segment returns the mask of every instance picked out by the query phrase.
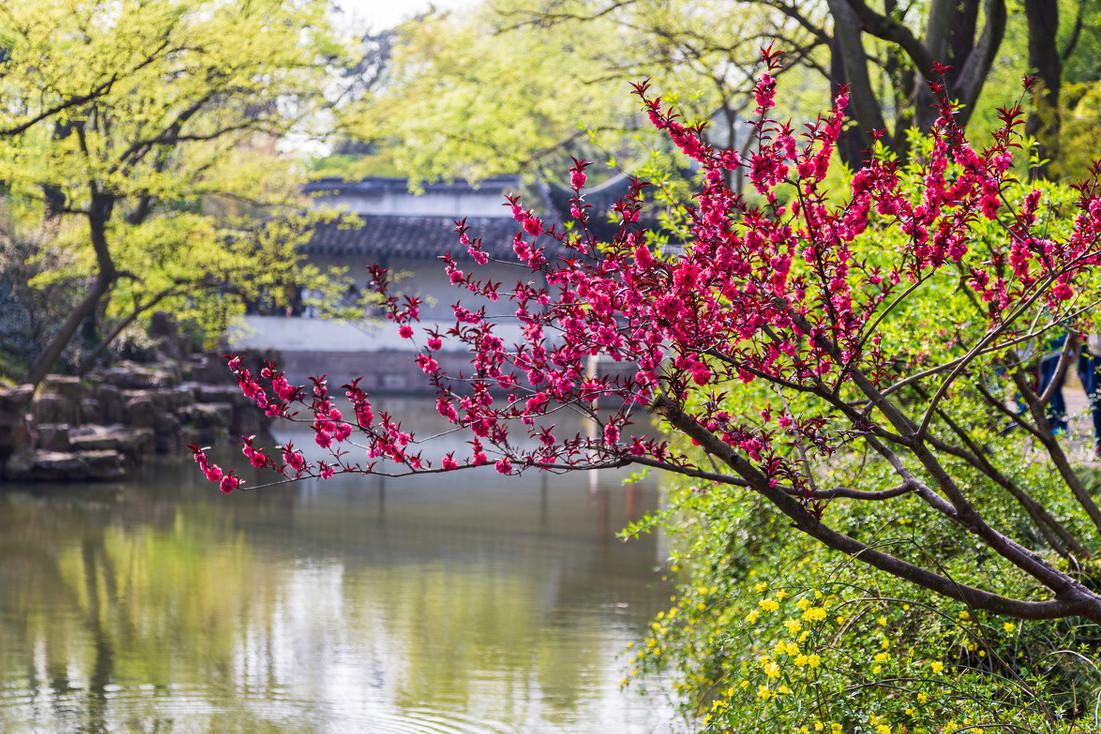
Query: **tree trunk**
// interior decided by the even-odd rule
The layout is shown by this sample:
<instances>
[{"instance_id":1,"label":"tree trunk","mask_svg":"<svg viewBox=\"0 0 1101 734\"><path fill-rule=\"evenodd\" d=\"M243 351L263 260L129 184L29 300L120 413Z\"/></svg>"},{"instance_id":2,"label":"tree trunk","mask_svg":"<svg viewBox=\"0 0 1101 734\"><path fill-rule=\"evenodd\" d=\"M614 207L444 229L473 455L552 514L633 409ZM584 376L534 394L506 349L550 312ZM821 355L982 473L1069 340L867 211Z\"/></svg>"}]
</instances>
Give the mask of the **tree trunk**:
<instances>
[{"instance_id":1,"label":"tree trunk","mask_svg":"<svg viewBox=\"0 0 1101 734\"><path fill-rule=\"evenodd\" d=\"M1032 108L1025 127L1026 134L1036 139L1040 163L1033 171L1033 175L1040 178L1048 178L1051 173L1051 162L1057 158L1059 151L1059 139L1061 124L1059 103L1062 69L1062 58L1056 42L1059 20L1057 0L1025 0L1024 6L1029 32L1028 48L1029 68L1036 73Z\"/></svg>"},{"instance_id":2,"label":"tree trunk","mask_svg":"<svg viewBox=\"0 0 1101 734\"><path fill-rule=\"evenodd\" d=\"M854 120L856 124L844 127L837 141L837 149L840 159L852 170L858 169L865 160L865 150L869 148L871 140L859 121L849 109L845 114L850 120ZM841 86L848 83L843 60L842 52L835 34L830 44L830 78L831 96L836 96Z\"/></svg>"},{"instance_id":3,"label":"tree trunk","mask_svg":"<svg viewBox=\"0 0 1101 734\"><path fill-rule=\"evenodd\" d=\"M835 67L849 86L849 114L856 120L860 136L868 136L871 131L886 129L879 101L872 87L867 67L867 55L863 44L861 22L847 0L827 0L834 23L833 40L831 44L831 77ZM859 153L870 143L864 142Z\"/></svg>"},{"instance_id":4,"label":"tree trunk","mask_svg":"<svg viewBox=\"0 0 1101 734\"><path fill-rule=\"evenodd\" d=\"M108 277L102 270L96 277L91 287L85 296L69 315L58 330L51 338L42 352L33 363L27 375L26 382L37 386L50 371L86 319L94 313L101 300L110 289L114 276Z\"/></svg>"},{"instance_id":5,"label":"tree trunk","mask_svg":"<svg viewBox=\"0 0 1101 734\"><path fill-rule=\"evenodd\" d=\"M114 198L98 193L93 193L91 205L87 214L91 239L96 256L98 271L91 287L85 296L69 315L30 368L25 382L37 386L50 371L86 319L94 315L103 297L107 294L118 275L110 254L106 234L107 223L110 219L114 202Z\"/></svg>"},{"instance_id":6,"label":"tree trunk","mask_svg":"<svg viewBox=\"0 0 1101 734\"><path fill-rule=\"evenodd\" d=\"M126 328L137 320L140 315L161 302L165 298L176 293L175 289L168 289L161 292L144 304L138 306L125 318L113 327L110 332L93 347L88 354L83 355L77 371L78 375L83 376L91 369L99 358L122 332Z\"/></svg>"}]
</instances>

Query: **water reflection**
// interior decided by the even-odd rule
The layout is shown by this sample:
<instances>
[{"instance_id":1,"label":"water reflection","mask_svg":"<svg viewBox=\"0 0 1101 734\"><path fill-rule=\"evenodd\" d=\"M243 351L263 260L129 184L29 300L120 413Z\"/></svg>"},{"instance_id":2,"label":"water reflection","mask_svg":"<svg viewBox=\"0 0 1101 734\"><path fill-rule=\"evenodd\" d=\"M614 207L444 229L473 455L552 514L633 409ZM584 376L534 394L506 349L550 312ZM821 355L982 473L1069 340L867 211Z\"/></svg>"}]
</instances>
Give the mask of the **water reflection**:
<instances>
[{"instance_id":1,"label":"water reflection","mask_svg":"<svg viewBox=\"0 0 1101 734\"><path fill-rule=\"evenodd\" d=\"M621 545L612 533L657 502L652 485L623 489L615 476L601 476L594 492L586 475L508 480L487 472L454 479L350 480L221 497L184 465L151 466L126 486L13 488L0 494L0 730L105 732L502 731L665 731L672 724L662 699L618 692L622 652L671 593L652 574L658 551L652 538Z\"/></svg>"}]
</instances>

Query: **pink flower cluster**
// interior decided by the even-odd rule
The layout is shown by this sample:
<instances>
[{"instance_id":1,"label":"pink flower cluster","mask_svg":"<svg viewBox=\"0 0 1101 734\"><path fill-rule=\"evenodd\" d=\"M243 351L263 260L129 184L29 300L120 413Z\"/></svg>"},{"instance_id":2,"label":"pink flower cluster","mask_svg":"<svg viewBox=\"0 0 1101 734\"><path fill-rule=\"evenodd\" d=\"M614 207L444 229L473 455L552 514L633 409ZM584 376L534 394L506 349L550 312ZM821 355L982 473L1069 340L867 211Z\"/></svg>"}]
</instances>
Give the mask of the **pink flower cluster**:
<instances>
[{"instance_id":1,"label":"pink flower cluster","mask_svg":"<svg viewBox=\"0 0 1101 734\"><path fill-rule=\"evenodd\" d=\"M456 223L458 241L475 263L467 272L450 253L440 258L451 283L490 302L507 299L521 328L522 339L508 344L484 310L454 305L454 323L445 330L421 324L418 299L395 294L385 268L372 268L373 283L401 337L416 345L416 363L434 389L438 414L469 436L469 451L426 459L421 442L384 411L377 415L358 379L342 387L352 415L337 409L324 377L309 386L290 386L274 365L264 366L256 380L235 357L229 362L243 393L270 416L309 423L326 460L309 461L288 443L269 457L245 438L242 448L254 467L272 469L286 480L350 473L396 474L453 471L491 464L503 475L536 468L554 471L638 463L687 471L705 471L661 439L626 433L643 410L690 417L694 443L717 441L764 471L774 481L801 488L805 480L782 449L794 440L827 454L843 439L819 417L793 415L765 404L746 416L732 416L720 407L724 392L762 378L782 389L816 388L837 395L858 368L875 382L899 378L876 330L887 304L946 267L959 272L994 324L1039 292L1052 310L1073 296L1075 276L1096 262L1101 216L1097 176L1081 188L1080 212L1069 235L1056 239L1037 225L1038 190L1017 206L1006 197L1021 123L1020 106L1002 111L1002 126L985 150L969 144L943 98L929 153L905 170L892 157L875 155L852 176L851 189L841 202L823 187L843 126L847 95L843 89L830 110L800 131L772 118L781 55L766 49L764 72L754 90L759 116L753 125L757 145L749 158L709 145L700 126L686 125L641 83L634 88L650 121L700 167L700 185L689 207L690 234L679 256L654 245L661 239L642 222L648 184L637 180L613 209L619 230L605 242L592 233L584 190L588 162L576 160L570 172L572 227L549 224L511 195L506 203L518 225L512 246L521 275L510 289L477 274L492 259L464 220ZM868 231L892 232L896 250L869 257L853 243ZM471 355L463 371L449 375L437 357L446 341ZM196 459L209 479L230 492L241 480L223 473L197 448ZM731 189L728 172L743 169L756 194L753 200ZM585 430L564 431L561 418L581 414L590 426ZM999 235L978 238L973 234L983 219L1000 225ZM711 396L698 408L686 398L693 390ZM615 364L614 374L602 374L597 363ZM904 185L916 174L921 186Z\"/></svg>"}]
</instances>

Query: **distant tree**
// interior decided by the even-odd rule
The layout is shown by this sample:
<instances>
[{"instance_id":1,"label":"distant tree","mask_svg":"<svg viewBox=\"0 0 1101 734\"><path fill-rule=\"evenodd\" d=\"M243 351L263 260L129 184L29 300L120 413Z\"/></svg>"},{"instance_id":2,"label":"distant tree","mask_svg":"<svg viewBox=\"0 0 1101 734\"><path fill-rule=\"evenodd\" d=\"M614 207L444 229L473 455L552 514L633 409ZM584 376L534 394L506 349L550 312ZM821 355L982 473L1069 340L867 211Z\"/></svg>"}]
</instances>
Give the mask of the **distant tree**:
<instances>
[{"instance_id":1,"label":"distant tree","mask_svg":"<svg viewBox=\"0 0 1101 734\"><path fill-rule=\"evenodd\" d=\"M258 222L286 221L304 206L300 194L301 166L280 151L289 139L316 131L324 109L327 67L342 60L344 51L330 33L326 4L318 0L229 3L201 0L133 2L45 0L31 3L9 3L0 8L0 36L6 53L0 63L0 178L8 195L34 217L57 220L58 242L74 252L76 272L90 278L85 295L61 323L29 370L28 381L36 384L50 370L81 328L109 311L125 321L156 305L210 316L228 303L239 303L242 290L272 282L296 262L293 237L279 242L255 230Z\"/></svg>"},{"instance_id":2,"label":"distant tree","mask_svg":"<svg viewBox=\"0 0 1101 734\"><path fill-rule=\"evenodd\" d=\"M858 167L872 144L871 130L886 130L881 140L905 157L911 127L928 133L938 113L926 80L939 79L967 125L998 57L1014 67L1013 83L1030 70L1040 78L1028 128L1051 158L1058 152L1058 94L1063 63L1071 61L1079 38L1097 24L1088 2L1063 1L1064 15L1075 20L1060 29L1057 0L1026 1L1018 48L1003 44L1010 22L1004 0L934 0L924 3L843 0L493 0L466 14L431 16L397 30L392 74L350 124L378 133L396 168L418 178L459 175L478 177L521 168L555 179L565 145L594 157L598 166L611 156L637 168L653 138L635 139L644 131L615 95L625 82L648 78L661 86L689 118L712 120L706 136L713 144L748 143L747 92L755 66L757 48L774 38L788 50L780 85L794 92L849 89L849 121L837 147L843 162ZM585 109L583 129L562 110ZM811 113L792 98L794 117ZM999 86L1010 99L1016 92Z\"/></svg>"},{"instance_id":3,"label":"distant tree","mask_svg":"<svg viewBox=\"0 0 1101 734\"><path fill-rule=\"evenodd\" d=\"M748 145L752 105L748 103L759 45L779 37L788 50L788 63L781 72L819 67L810 79L791 74L793 89L824 91L825 67L821 65L828 36L801 26L762 5L693 0L599 4L578 2L534 3L527 0L500 0L479 5L467 12L427 14L396 28L388 69L382 81L342 118L347 134L376 143L368 167L387 159L387 169L406 173L415 183L440 177L480 178L522 170L558 182L569 154L582 152L595 160L595 179L648 164L651 146L663 154L662 141L650 130L624 93L629 82L649 77L669 91L689 118L713 121L706 135L716 144Z\"/></svg>"}]
</instances>

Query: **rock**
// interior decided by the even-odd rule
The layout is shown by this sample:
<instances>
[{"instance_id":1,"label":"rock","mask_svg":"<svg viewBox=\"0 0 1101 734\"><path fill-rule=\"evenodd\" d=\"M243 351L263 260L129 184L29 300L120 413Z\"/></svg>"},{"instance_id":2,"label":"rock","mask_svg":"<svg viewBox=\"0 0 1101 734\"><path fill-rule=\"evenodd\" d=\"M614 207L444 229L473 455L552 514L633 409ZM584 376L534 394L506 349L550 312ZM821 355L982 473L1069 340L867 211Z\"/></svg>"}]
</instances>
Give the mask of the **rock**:
<instances>
[{"instance_id":1,"label":"rock","mask_svg":"<svg viewBox=\"0 0 1101 734\"><path fill-rule=\"evenodd\" d=\"M95 387L95 397L99 405L98 422L106 424L124 423L127 419L126 402L121 391L116 385L101 383Z\"/></svg>"},{"instance_id":2,"label":"rock","mask_svg":"<svg viewBox=\"0 0 1101 734\"><path fill-rule=\"evenodd\" d=\"M202 437L198 429L188 425L182 425L178 433L178 439L180 446L180 452L184 451L189 445L201 445L203 442Z\"/></svg>"},{"instance_id":3,"label":"rock","mask_svg":"<svg viewBox=\"0 0 1101 734\"><path fill-rule=\"evenodd\" d=\"M12 456L5 466L5 478L11 480L58 481L105 480L118 479L126 475L126 463L122 454L113 450L102 450L75 452L49 451L40 450L32 452L24 451Z\"/></svg>"},{"instance_id":4,"label":"rock","mask_svg":"<svg viewBox=\"0 0 1101 734\"><path fill-rule=\"evenodd\" d=\"M233 405L226 403L196 403L189 408L187 416L197 432L198 443L211 444L218 442L224 439L233 422Z\"/></svg>"},{"instance_id":5,"label":"rock","mask_svg":"<svg viewBox=\"0 0 1101 734\"><path fill-rule=\"evenodd\" d=\"M114 450L119 452L135 463L140 463L142 455L153 451L155 447L155 436L152 428L138 427L129 427L117 425L108 426L90 425L70 430L70 443L74 451Z\"/></svg>"},{"instance_id":6,"label":"rock","mask_svg":"<svg viewBox=\"0 0 1101 734\"><path fill-rule=\"evenodd\" d=\"M99 379L106 383L122 389L149 389L169 387L178 382L177 374L170 370L144 367L130 362L124 362L119 365L102 371L98 375Z\"/></svg>"},{"instance_id":7,"label":"rock","mask_svg":"<svg viewBox=\"0 0 1101 734\"><path fill-rule=\"evenodd\" d=\"M59 452L67 452L71 450L70 435L70 428L68 424L38 424L34 430L36 435L35 448L46 451Z\"/></svg>"},{"instance_id":8,"label":"rock","mask_svg":"<svg viewBox=\"0 0 1101 734\"><path fill-rule=\"evenodd\" d=\"M205 355L201 355L190 362L190 380L202 383L225 383L231 378L231 374L226 366L224 360L211 358Z\"/></svg>"},{"instance_id":9,"label":"rock","mask_svg":"<svg viewBox=\"0 0 1101 734\"><path fill-rule=\"evenodd\" d=\"M120 479L125 477L127 473L127 465L125 457L117 451L112 450L81 451L79 455L85 464L88 478L99 481Z\"/></svg>"},{"instance_id":10,"label":"rock","mask_svg":"<svg viewBox=\"0 0 1101 734\"><path fill-rule=\"evenodd\" d=\"M241 392L237 386L233 385L221 385L199 384L194 387L194 393L196 401L202 403L227 403L234 404L246 401L252 403Z\"/></svg>"},{"instance_id":11,"label":"rock","mask_svg":"<svg viewBox=\"0 0 1101 734\"><path fill-rule=\"evenodd\" d=\"M34 422L39 424L44 423L59 423L80 424L80 402L75 403L59 394L49 393L43 393L35 396L31 406L31 410Z\"/></svg>"},{"instance_id":12,"label":"rock","mask_svg":"<svg viewBox=\"0 0 1101 734\"><path fill-rule=\"evenodd\" d=\"M43 379L42 388L43 393L59 395L78 405L85 396L85 390L80 377L55 374L49 374Z\"/></svg>"},{"instance_id":13,"label":"rock","mask_svg":"<svg viewBox=\"0 0 1101 734\"><path fill-rule=\"evenodd\" d=\"M98 400L93 397L86 397L81 400L81 414L84 421L100 422L101 407Z\"/></svg>"},{"instance_id":14,"label":"rock","mask_svg":"<svg viewBox=\"0 0 1101 734\"><path fill-rule=\"evenodd\" d=\"M267 418L261 410L253 404L241 406L236 404L234 407L230 432L236 436L260 434L265 430Z\"/></svg>"},{"instance_id":15,"label":"rock","mask_svg":"<svg viewBox=\"0 0 1101 734\"><path fill-rule=\"evenodd\" d=\"M146 395L141 395L127 399L126 408L127 423L138 427L153 428L157 422L159 411L152 396Z\"/></svg>"},{"instance_id":16,"label":"rock","mask_svg":"<svg viewBox=\"0 0 1101 734\"><path fill-rule=\"evenodd\" d=\"M6 417L16 415L22 420L29 408L34 394L34 387L30 385L20 385L15 387L0 390L0 422Z\"/></svg>"},{"instance_id":17,"label":"rock","mask_svg":"<svg viewBox=\"0 0 1101 734\"><path fill-rule=\"evenodd\" d=\"M163 454L180 452L185 447L180 441L180 435L181 421L174 415L169 414L161 416L154 427L156 452Z\"/></svg>"},{"instance_id":18,"label":"rock","mask_svg":"<svg viewBox=\"0 0 1101 734\"><path fill-rule=\"evenodd\" d=\"M14 480L69 481L86 479L88 475L88 467L82 457L75 453L69 452L35 451L33 452L22 452L10 458L5 469L5 477Z\"/></svg>"},{"instance_id":19,"label":"rock","mask_svg":"<svg viewBox=\"0 0 1101 734\"><path fill-rule=\"evenodd\" d=\"M33 475L34 465L34 452L29 448L24 448L10 455L5 462L3 475L5 479L10 480L30 479Z\"/></svg>"},{"instance_id":20,"label":"rock","mask_svg":"<svg viewBox=\"0 0 1101 734\"><path fill-rule=\"evenodd\" d=\"M12 388L0 390L0 463L16 452L30 448L30 438L27 423L27 417L34 391L33 386L23 385Z\"/></svg>"},{"instance_id":21,"label":"rock","mask_svg":"<svg viewBox=\"0 0 1101 734\"><path fill-rule=\"evenodd\" d=\"M6 424L0 424L0 463L17 452L29 449L31 441L28 426L24 420L18 423Z\"/></svg>"},{"instance_id":22,"label":"rock","mask_svg":"<svg viewBox=\"0 0 1101 734\"><path fill-rule=\"evenodd\" d=\"M196 402L196 386L192 384L186 383L172 389L169 398L169 403L174 411L178 411L187 407Z\"/></svg>"},{"instance_id":23,"label":"rock","mask_svg":"<svg viewBox=\"0 0 1101 734\"><path fill-rule=\"evenodd\" d=\"M229 429L233 421L233 404L224 402L206 403L199 402L191 406L191 415L193 420L198 428L214 428Z\"/></svg>"}]
</instances>

